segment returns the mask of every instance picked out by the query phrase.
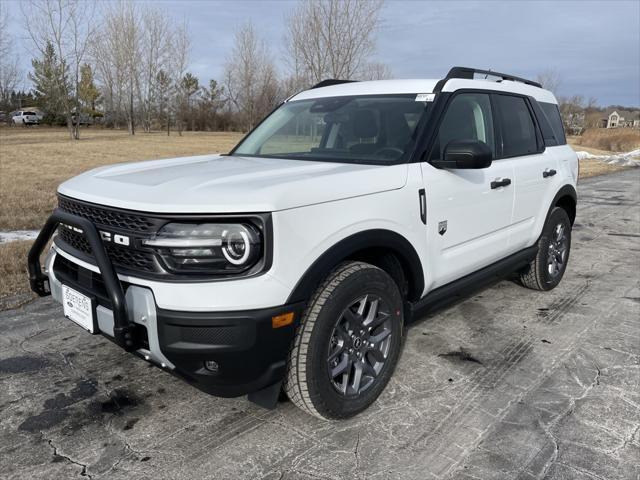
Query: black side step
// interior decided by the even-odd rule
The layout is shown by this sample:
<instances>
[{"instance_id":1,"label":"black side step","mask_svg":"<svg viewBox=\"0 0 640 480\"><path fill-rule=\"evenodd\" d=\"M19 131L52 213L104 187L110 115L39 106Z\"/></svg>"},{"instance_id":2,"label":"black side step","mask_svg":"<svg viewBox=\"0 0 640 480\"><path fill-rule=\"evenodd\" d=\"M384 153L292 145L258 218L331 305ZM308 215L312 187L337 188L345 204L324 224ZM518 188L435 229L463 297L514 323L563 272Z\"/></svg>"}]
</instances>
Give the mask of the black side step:
<instances>
[{"instance_id":1,"label":"black side step","mask_svg":"<svg viewBox=\"0 0 640 480\"><path fill-rule=\"evenodd\" d=\"M458 299L466 297L483 286L492 281L501 279L522 268L528 265L531 260L536 256L538 249L537 244L533 246L511 255L476 272L472 273L432 291L418 301L411 304L411 317L416 313L435 308L448 304Z\"/></svg>"}]
</instances>

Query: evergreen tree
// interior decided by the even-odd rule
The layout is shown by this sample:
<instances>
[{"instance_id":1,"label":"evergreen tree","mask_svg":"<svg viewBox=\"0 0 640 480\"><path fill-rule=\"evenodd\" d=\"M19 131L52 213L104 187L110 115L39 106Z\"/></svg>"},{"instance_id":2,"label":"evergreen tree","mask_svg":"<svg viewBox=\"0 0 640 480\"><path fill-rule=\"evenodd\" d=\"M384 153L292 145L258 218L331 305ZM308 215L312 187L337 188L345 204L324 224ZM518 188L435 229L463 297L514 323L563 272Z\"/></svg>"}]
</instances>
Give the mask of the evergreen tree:
<instances>
[{"instance_id":1,"label":"evergreen tree","mask_svg":"<svg viewBox=\"0 0 640 480\"><path fill-rule=\"evenodd\" d=\"M159 119L161 123L166 126L168 136L170 133L170 112L169 103L171 92L172 81L169 75L164 72L164 70L160 70L156 76L156 87L158 106Z\"/></svg>"},{"instance_id":2,"label":"evergreen tree","mask_svg":"<svg viewBox=\"0 0 640 480\"><path fill-rule=\"evenodd\" d=\"M58 60L54 47L51 41L47 43L42 59L32 59L33 72L28 75L34 86L34 91L37 103L46 113L52 116L62 115L66 112L69 99L70 84L68 79L64 72L66 71L64 60Z\"/></svg>"},{"instance_id":3,"label":"evergreen tree","mask_svg":"<svg viewBox=\"0 0 640 480\"><path fill-rule=\"evenodd\" d=\"M79 98L83 105L84 109L93 113L95 111L96 103L100 94L100 93L95 84L92 68L89 64L83 64L80 72L79 93Z\"/></svg>"},{"instance_id":4,"label":"evergreen tree","mask_svg":"<svg viewBox=\"0 0 640 480\"><path fill-rule=\"evenodd\" d=\"M179 128L179 133L181 134L183 123L186 124L186 119L189 118L191 122L191 130L194 130L194 117L192 109L192 97L200 90L198 78L189 72L187 72L180 81L179 88L180 95L179 102L180 117Z\"/></svg>"}]
</instances>

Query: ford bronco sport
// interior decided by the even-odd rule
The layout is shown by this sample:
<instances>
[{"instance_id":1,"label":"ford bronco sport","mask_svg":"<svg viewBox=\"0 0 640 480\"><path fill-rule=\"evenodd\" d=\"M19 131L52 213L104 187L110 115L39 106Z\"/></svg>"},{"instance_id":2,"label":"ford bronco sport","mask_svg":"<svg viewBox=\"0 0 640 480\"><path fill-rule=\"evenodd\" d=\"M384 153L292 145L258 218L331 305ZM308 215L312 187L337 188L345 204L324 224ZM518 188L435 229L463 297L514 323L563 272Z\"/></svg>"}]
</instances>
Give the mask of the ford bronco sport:
<instances>
[{"instance_id":1,"label":"ford bronco sport","mask_svg":"<svg viewBox=\"0 0 640 480\"><path fill-rule=\"evenodd\" d=\"M455 66L442 80L325 81L286 100L226 155L210 155L101 167L68 180L58 188L58 204L28 255L31 289L62 302L65 316L93 334L103 334L125 349L217 396L245 396L264 407L274 407L281 390L301 409L323 418L347 418L363 410L381 394L392 374L402 346L403 327L417 310L440 303L487 280L517 272L524 287L547 291L558 285L567 267L576 208L577 156L566 143L556 98L537 83L505 74ZM39 256L57 231L42 271Z\"/></svg>"}]
</instances>

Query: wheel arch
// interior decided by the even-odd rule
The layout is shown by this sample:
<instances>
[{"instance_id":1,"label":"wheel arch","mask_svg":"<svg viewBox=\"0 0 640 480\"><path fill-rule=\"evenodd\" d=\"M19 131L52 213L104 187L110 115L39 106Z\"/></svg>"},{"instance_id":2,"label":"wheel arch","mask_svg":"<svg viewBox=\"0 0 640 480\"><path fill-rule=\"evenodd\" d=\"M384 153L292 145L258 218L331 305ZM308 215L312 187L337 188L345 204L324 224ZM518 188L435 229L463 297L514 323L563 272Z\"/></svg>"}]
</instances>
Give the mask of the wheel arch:
<instances>
[{"instance_id":1,"label":"wheel arch","mask_svg":"<svg viewBox=\"0 0 640 480\"><path fill-rule=\"evenodd\" d=\"M398 284L406 280L406 296L408 300L413 301L419 299L424 288L424 277L421 260L412 244L403 236L393 231L381 229L372 229L356 233L339 241L319 256L305 272L294 288L287 301L289 303L307 300L330 271L343 261L350 260L360 260L369 262L387 271ZM402 285L398 285L402 292Z\"/></svg>"},{"instance_id":2,"label":"wheel arch","mask_svg":"<svg viewBox=\"0 0 640 480\"><path fill-rule=\"evenodd\" d=\"M556 194L551 204L547 217L549 216L553 207L559 207L564 209L568 215L572 226L573 225L576 217L577 193L575 189L572 185L565 185Z\"/></svg>"}]
</instances>

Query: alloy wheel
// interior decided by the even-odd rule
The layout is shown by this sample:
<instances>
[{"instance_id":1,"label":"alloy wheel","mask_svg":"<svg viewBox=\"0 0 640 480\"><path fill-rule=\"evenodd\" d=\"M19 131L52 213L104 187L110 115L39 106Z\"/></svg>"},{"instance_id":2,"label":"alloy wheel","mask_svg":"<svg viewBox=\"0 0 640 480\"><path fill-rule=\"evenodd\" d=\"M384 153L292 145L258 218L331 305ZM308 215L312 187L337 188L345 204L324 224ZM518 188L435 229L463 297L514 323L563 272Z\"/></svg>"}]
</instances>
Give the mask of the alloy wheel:
<instances>
[{"instance_id":1,"label":"alloy wheel","mask_svg":"<svg viewBox=\"0 0 640 480\"><path fill-rule=\"evenodd\" d=\"M388 357L391 344L392 324L392 318L387 305L378 295L365 295L354 302L341 314L332 332L327 359L328 374L335 389L344 396L356 396L372 386L383 368Z\"/></svg>"},{"instance_id":2,"label":"alloy wheel","mask_svg":"<svg viewBox=\"0 0 640 480\"><path fill-rule=\"evenodd\" d=\"M547 264L547 269L549 274L552 278L556 278L563 272L567 258L568 240L566 233L566 226L562 223L558 223L554 229L549 244Z\"/></svg>"}]
</instances>

